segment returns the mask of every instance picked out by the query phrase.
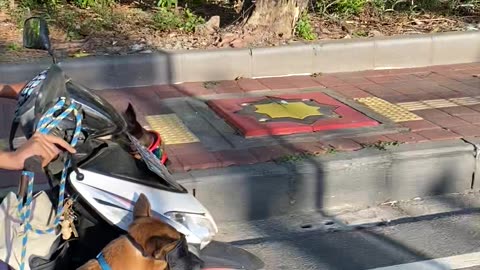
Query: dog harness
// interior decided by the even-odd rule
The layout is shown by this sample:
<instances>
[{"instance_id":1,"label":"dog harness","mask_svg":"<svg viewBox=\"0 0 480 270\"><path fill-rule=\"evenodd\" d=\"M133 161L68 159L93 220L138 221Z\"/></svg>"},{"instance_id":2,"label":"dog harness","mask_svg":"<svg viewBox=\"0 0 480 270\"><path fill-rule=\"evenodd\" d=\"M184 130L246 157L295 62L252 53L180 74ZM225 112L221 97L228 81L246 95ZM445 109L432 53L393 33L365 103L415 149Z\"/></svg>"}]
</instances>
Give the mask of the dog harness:
<instances>
[{"instance_id":1,"label":"dog harness","mask_svg":"<svg viewBox=\"0 0 480 270\"><path fill-rule=\"evenodd\" d=\"M100 252L97 256L96 258L100 266L101 270L111 270L110 266L109 265L105 259L105 258L102 252Z\"/></svg>"}]
</instances>

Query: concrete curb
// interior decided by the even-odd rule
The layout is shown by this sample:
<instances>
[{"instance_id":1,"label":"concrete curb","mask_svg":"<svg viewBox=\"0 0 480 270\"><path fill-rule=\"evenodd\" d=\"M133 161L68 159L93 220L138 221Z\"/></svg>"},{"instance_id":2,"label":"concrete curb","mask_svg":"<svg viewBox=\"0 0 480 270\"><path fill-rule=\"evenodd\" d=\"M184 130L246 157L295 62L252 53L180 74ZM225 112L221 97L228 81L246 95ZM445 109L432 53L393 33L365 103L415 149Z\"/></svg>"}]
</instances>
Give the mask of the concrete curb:
<instances>
[{"instance_id":1,"label":"concrete curb","mask_svg":"<svg viewBox=\"0 0 480 270\"><path fill-rule=\"evenodd\" d=\"M115 88L199 81L207 81L230 80L240 77L248 78L267 77L320 73L345 72L380 69L423 67L427 66L477 62L480 61L480 32L453 32L421 35L328 41L268 48L199 50L195 51L167 51L150 54L141 54L122 56L99 56L65 60L62 65L68 75L79 82L94 89ZM38 63L0 64L0 83L10 83L28 80L40 71L48 66L49 61L43 60Z\"/></svg>"},{"instance_id":2,"label":"concrete curb","mask_svg":"<svg viewBox=\"0 0 480 270\"><path fill-rule=\"evenodd\" d=\"M260 219L302 211L309 211L348 206L363 207L375 205L385 202L466 191L472 188L472 177L476 170L476 162L473 145L461 140L405 145L383 151L374 149L365 149L361 151L326 155L296 163L285 163L281 164L271 163L197 171L176 175L177 180L189 190L195 189L196 196L212 213L219 222Z\"/></svg>"}]
</instances>

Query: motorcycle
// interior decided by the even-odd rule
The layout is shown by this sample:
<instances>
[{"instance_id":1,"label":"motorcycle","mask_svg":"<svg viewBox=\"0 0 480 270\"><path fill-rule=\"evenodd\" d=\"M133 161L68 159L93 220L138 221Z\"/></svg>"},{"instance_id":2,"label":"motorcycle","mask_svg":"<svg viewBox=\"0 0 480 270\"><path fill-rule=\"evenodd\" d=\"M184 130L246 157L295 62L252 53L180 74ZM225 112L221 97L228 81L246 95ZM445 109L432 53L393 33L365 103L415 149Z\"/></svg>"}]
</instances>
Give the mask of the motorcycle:
<instances>
[{"instance_id":1,"label":"motorcycle","mask_svg":"<svg viewBox=\"0 0 480 270\"><path fill-rule=\"evenodd\" d=\"M56 60L49 38L48 26L44 18L32 17L26 20L24 26L23 43L25 48L48 51L53 60L53 64L30 81L21 91L16 110L10 137L11 149L18 125L27 139L33 135L42 115L46 114L62 97L65 102L65 106L73 104L82 116L81 132L75 135L75 129L78 128L75 117L70 115L57 123L50 133L69 141L74 137L78 142L76 147L77 153L71 156L72 166L68 171L65 190L65 196L73 201L73 208L76 215L75 226L78 232L78 237L68 242L68 247L57 252L48 260L56 265L55 269L74 269L97 255L104 246L114 239L126 232L131 221L134 203L141 192L149 198L154 216L169 224L185 236L188 244L188 251L198 257L202 262L202 269L263 269L264 265L262 261L251 253L231 245L212 240L219 229L209 211L191 194L185 188L175 181L165 165L133 136L128 131L128 126L124 117L105 100L89 89L73 81L65 75ZM49 192L54 202L57 196L66 154L63 155L43 169L52 188ZM141 158L135 158L116 138L127 140Z\"/></svg>"}]
</instances>

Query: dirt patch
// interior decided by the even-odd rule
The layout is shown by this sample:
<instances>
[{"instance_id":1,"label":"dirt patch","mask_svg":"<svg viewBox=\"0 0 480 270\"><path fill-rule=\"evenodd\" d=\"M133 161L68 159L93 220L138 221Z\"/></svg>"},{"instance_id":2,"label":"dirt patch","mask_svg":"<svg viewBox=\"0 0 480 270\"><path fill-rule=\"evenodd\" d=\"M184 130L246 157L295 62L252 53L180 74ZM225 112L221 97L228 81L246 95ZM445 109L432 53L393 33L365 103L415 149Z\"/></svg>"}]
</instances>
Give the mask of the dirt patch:
<instances>
[{"instance_id":1,"label":"dirt patch","mask_svg":"<svg viewBox=\"0 0 480 270\"><path fill-rule=\"evenodd\" d=\"M216 4L202 5L194 10L194 14L205 21L197 21L197 17L185 19L179 29L165 29L165 24L173 23L158 15L158 9L143 9L131 4L116 4L110 8L98 10L92 9L81 9L69 4L58 7L49 22L53 44L61 57L79 57L87 55L120 55L136 53L148 53L160 50L181 50L210 49L229 47L266 47L307 41L297 37L287 39L247 29L241 25L242 20L237 3L223 6ZM474 14L466 16L449 16L432 13L411 14L395 12L381 14L372 10L367 9L357 16L352 16L348 19L343 19L315 14L309 16L309 22L318 40L344 39L411 34L417 34L453 31L478 30L479 16ZM44 52L26 50L21 47L21 22L24 14L0 11L0 62L24 61L47 56ZM197 27L215 15L220 15L219 25L210 27Z\"/></svg>"}]
</instances>

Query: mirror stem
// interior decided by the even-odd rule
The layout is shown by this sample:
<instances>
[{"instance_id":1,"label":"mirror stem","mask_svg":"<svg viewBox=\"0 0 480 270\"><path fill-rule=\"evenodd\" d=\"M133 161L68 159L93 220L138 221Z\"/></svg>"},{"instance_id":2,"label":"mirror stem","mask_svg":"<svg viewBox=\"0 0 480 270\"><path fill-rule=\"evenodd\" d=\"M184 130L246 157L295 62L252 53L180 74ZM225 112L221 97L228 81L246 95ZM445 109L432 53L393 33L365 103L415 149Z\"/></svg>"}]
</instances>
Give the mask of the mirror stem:
<instances>
[{"instance_id":1,"label":"mirror stem","mask_svg":"<svg viewBox=\"0 0 480 270\"><path fill-rule=\"evenodd\" d=\"M57 60L53 50L51 49L50 48L49 53L51 56L54 64L57 64Z\"/></svg>"}]
</instances>

